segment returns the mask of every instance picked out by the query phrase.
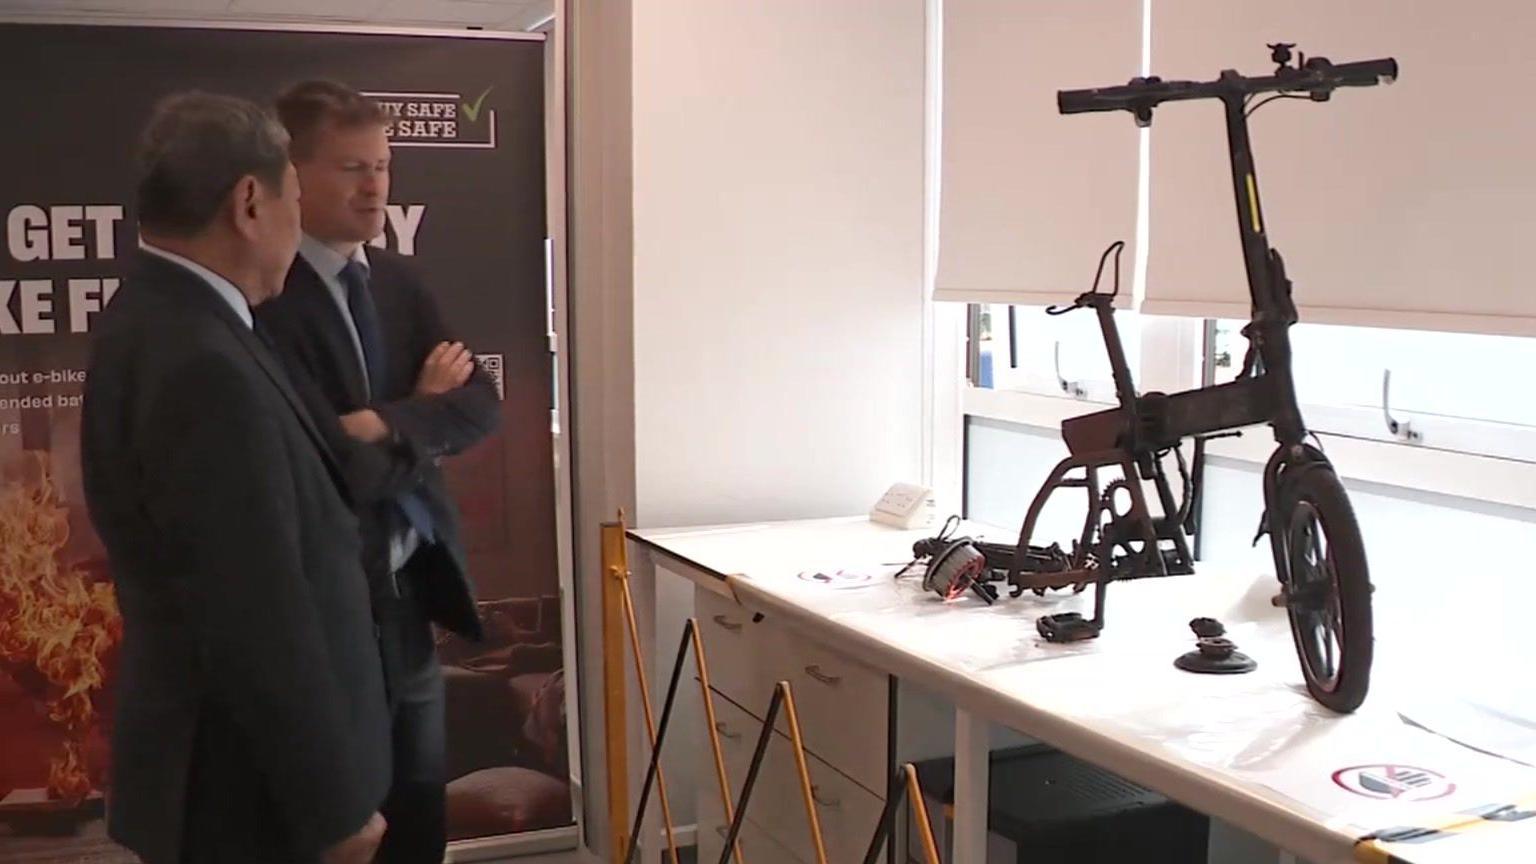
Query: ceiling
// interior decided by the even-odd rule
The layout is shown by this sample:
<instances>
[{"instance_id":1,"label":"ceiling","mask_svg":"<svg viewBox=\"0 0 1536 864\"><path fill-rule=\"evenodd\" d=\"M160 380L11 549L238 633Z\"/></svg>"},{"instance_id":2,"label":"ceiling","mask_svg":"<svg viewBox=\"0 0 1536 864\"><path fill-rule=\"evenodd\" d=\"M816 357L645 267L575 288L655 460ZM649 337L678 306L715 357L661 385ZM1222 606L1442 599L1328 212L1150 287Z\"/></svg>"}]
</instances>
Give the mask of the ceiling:
<instances>
[{"instance_id":1,"label":"ceiling","mask_svg":"<svg viewBox=\"0 0 1536 864\"><path fill-rule=\"evenodd\" d=\"M0 0L0 20L23 20L43 18L102 18L116 20L132 19L156 21L181 20L310 23L443 28L480 28L488 30L530 30L553 15L554 0Z\"/></svg>"}]
</instances>

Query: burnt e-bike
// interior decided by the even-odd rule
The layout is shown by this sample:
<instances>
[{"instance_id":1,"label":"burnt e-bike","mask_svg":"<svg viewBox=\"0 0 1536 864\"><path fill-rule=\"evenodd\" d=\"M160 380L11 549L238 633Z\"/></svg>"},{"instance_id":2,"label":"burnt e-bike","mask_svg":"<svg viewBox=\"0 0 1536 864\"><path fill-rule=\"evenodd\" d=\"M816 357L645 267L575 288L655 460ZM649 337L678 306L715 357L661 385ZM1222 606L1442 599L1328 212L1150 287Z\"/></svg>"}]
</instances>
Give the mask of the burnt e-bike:
<instances>
[{"instance_id":1,"label":"burnt e-bike","mask_svg":"<svg viewBox=\"0 0 1536 864\"><path fill-rule=\"evenodd\" d=\"M1269 424L1278 444L1263 473L1264 512L1256 540L1267 532L1281 589L1274 602L1286 608L1308 690L1317 701L1338 712L1354 711L1367 695L1373 650L1371 587L1361 535L1347 495L1327 457L1312 442L1301 416L1292 378L1289 329L1299 318L1281 256L1267 242L1246 118L1259 104L1287 96L1325 102L1337 88L1371 86L1395 79L1398 65L1391 59L1335 64L1321 57L1292 59L1293 44L1269 45L1278 68L1271 75L1249 78L1229 69L1207 83L1138 78L1127 85L1057 93L1062 114L1125 110L1146 127L1162 102L1217 98L1225 109L1232 181L1251 304L1251 321L1241 330L1249 344L1240 374L1230 383L1171 394L1136 392L1114 319L1121 243L1113 244L1101 258L1093 289L1052 314L1090 307L1097 314L1113 373L1119 407L1065 421L1061 432L1071 455L1054 469L1030 507L1007 569L1014 591L1095 587L1093 618L1072 613L1044 616L1036 622L1041 635L1056 642L1097 637L1103 626L1106 588L1115 579L1190 573L1194 568L1187 535L1197 489L1180 447L1185 438L1200 442L1251 426ZM1071 552L1029 545L1037 521L1050 495L1063 487L1087 490L1088 516ZM1171 453L1182 481L1182 501L1175 501L1164 462ZM1099 279L1114 253L1115 290L1099 291ZM1151 482L1163 514L1152 516L1141 481ZM1114 469L1121 476L1101 485L1101 468Z\"/></svg>"}]
</instances>

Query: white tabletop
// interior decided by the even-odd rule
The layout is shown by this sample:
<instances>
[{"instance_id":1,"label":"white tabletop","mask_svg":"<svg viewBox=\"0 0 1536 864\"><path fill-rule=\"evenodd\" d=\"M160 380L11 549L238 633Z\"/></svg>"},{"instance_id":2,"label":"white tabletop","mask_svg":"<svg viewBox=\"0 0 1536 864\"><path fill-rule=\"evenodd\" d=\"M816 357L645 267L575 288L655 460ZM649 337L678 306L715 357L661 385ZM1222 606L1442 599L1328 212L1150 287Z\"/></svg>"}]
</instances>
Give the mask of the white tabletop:
<instances>
[{"instance_id":1,"label":"white tabletop","mask_svg":"<svg viewBox=\"0 0 1536 864\"><path fill-rule=\"evenodd\" d=\"M1091 610L1089 595L1029 594L989 606L972 594L948 603L920 590L920 571L898 582L891 575L911 557L912 542L934 531L902 532L857 518L629 532L663 566L694 578L874 666L943 694L959 705L1245 829L1315 864L1400 860L1420 864L1536 860L1536 819L1491 820L1469 814L1511 804L1516 815L1536 809L1536 768L1473 750L1405 721L1399 713L1401 687L1379 675L1362 710L1344 718L1318 706L1306 693L1284 614L1267 602L1276 587L1271 574L1229 572L1116 583L1109 588L1106 630L1097 640L1066 645L1047 644L1034 630L1039 613ZM1173 659L1194 645L1187 621L1200 616L1220 618L1241 650L1259 662L1257 672L1234 676L1195 675L1174 668ZM1359 838L1391 828L1439 829L1416 841L1357 848ZM1011 543L1007 532L966 525L962 532Z\"/></svg>"}]
</instances>

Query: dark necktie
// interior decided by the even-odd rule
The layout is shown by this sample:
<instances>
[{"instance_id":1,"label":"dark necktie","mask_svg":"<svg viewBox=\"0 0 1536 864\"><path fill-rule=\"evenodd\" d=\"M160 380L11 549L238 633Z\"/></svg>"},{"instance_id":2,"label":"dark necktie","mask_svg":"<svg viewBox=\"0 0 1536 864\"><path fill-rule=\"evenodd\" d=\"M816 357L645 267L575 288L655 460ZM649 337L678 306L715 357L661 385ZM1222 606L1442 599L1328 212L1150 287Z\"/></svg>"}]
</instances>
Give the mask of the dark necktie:
<instances>
[{"instance_id":1,"label":"dark necktie","mask_svg":"<svg viewBox=\"0 0 1536 864\"><path fill-rule=\"evenodd\" d=\"M346 289L347 303L362 351L366 375L372 400L383 401L385 389L385 361L383 336L376 305L369 289L367 268L355 259L347 262L340 274L340 278ZM435 535L432 516L421 497L413 492L403 492L396 497L397 506L407 522L426 543L435 542Z\"/></svg>"},{"instance_id":2,"label":"dark necktie","mask_svg":"<svg viewBox=\"0 0 1536 864\"><path fill-rule=\"evenodd\" d=\"M340 278L346 290L346 300L360 344L369 391L373 398L382 398L385 388L385 363L383 338L376 305L369 289L367 268L356 260L349 260L340 273Z\"/></svg>"}]
</instances>

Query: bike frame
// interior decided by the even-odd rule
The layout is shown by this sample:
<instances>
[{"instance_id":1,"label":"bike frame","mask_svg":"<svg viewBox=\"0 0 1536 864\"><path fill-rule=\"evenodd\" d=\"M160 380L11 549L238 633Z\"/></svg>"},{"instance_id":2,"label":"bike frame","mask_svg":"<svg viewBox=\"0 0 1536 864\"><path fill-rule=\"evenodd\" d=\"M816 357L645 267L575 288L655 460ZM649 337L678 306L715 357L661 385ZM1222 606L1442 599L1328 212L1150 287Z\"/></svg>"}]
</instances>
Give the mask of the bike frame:
<instances>
[{"instance_id":1,"label":"bike frame","mask_svg":"<svg viewBox=\"0 0 1536 864\"><path fill-rule=\"evenodd\" d=\"M1266 467L1266 477L1276 474L1290 461L1321 459L1321 453L1303 446L1308 433L1297 401L1291 366L1292 352L1288 329L1299 319L1280 255L1268 244L1245 111L1245 90L1235 85L1218 94L1225 108L1230 167L1237 220L1251 302L1250 323L1242 330L1251 347L1238 381L1171 394L1137 395L1113 315L1115 310L1108 294L1081 297L1095 308L1111 365L1122 418L1122 446L1136 455L1145 475L1153 473L1147 465L1152 453L1174 447L1185 438L1197 437L1268 423L1282 452ZM1221 82L1243 79L1230 71L1223 74Z\"/></svg>"},{"instance_id":2,"label":"bike frame","mask_svg":"<svg viewBox=\"0 0 1536 864\"><path fill-rule=\"evenodd\" d=\"M1065 421L1062 434L1074 455L1060 463L1032 502L1007 579L1020 591L1095 583L1095 615L1047 638L1090 638L1102 628L1105 588L1115 578L1189 572L1193 568L1184 529L1186 509L1199 484L1185 491L1183 507L1175 503L1160 457L1188 438L1200 439L1264 423L1270 425L1278 446L1264 470L1265 517L1260 529L1282 538L1277 495L1282 473L1329 464L1320 450L1305 443L1308 433L1295 395L1289 327L1299 320L1282 257L1268 244L1247 120L1249 97L1265 92L1307 92L1314 101L1326 100L1338 86L1365 86L1396 75L1395 60L1334 65L1319 57L1292 69L1285 46L1274 46L1280 67L1274 76L1250 78L1228 69L1212 82L1164 82L1158 79L1139 79L1128 86L1058 93L1062 113L1129 109L1141 125L1150 125L1153 108L1163 102L1213 98L1223 102L1234 203L1251 303L1249 324L1242 331L1250 344L1241 373L1234 382L1170 394L1137 394L1114 318L1114 294L1093 290L1078 297L1071 308L1094 308L1114 377L1118 408ZM1050 495L1058 488L1087 488L1090 503L1081 547L1067 573L1029 573L1022 566L1037 519ZM1098 468L1116 465L1121 469L1132 501L1125 515L1111 513L1111 527L1126 522L1089 550L1089 537L1101 531L1106 506L1099 496ZM1165 516L1158 522L1152 518L1139 480L1153 480ZM1271 543L1278 574L1288 573L1281 543ZM1085 471L1082 479L1067 476L1077 468ZM1115 544L1129 554L1114 559ZM1137 553L1125 541L1142 542ZM1173 543L1165 554L1161 541Z\"/></svg>"}]
</instances>

